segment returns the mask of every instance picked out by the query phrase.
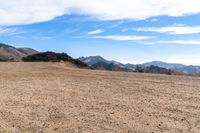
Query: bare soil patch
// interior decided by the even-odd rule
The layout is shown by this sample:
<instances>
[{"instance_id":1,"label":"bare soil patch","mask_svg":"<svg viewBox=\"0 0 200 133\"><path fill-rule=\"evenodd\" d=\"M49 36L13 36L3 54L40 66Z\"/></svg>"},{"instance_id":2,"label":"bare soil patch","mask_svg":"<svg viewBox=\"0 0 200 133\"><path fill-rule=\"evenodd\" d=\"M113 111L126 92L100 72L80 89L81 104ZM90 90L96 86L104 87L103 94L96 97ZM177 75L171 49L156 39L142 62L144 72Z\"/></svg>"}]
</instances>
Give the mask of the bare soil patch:
<instances>
[{"instance_id":1,"label":"bare soil patch","mask_svg":"<svg viewBox=\"0 0 200 133\"><path fill-rule=\"evenodd\" d=\"M200 77L178 76L173 76L153 74L146 74L119 72L96 71L77 68L70 64L60 63L19 63L0 63L0 132L5 133L49 133L53 132L80 133L112 133L116 132L123 133L158 133L162 132L169 133L200 133Z\"/></svg>"}]
</instances>

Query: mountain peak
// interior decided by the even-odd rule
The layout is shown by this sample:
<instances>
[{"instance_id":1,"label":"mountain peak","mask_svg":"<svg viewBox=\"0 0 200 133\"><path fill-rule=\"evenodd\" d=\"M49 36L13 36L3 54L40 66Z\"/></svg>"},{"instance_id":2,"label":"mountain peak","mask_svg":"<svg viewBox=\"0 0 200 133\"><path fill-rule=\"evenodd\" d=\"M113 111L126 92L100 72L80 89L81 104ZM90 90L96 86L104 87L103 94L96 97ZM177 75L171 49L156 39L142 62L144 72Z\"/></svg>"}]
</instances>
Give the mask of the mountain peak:
<instances>
[{"instance_id":1,"label":"mountain peak","mask_svg":"<svg viewBox=\"0 0 200 133\"><path fill-rule=\"evenodd\" d=\"M90 66L91 66L95 64L100 62L109 63L109 61L100 56L91 56L87 57L82 57L78 59L85 63L89 65Z\"/></svg>"}]
</instances>

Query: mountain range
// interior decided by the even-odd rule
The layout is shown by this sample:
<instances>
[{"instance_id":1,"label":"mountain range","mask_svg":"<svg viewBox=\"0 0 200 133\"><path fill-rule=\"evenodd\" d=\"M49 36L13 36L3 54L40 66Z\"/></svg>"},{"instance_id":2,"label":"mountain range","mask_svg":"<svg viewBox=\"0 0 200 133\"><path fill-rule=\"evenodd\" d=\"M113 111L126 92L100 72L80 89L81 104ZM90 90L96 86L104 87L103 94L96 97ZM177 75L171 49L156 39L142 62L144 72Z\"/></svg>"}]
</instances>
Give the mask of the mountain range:
<instances>
[{"instance_id":1,"label":"mountain range","mask_svg":"<svg viewBox=\"0 0 200 133\"><path fill-rule=\"evenodd\" d=\"M71 63L79 67L86 67L88 66L93 69L106 70L115 71L136 72L154 73L173 74L182 74L195 75L200 74L200 66L193 66L191 65L187 66L187 65L171 63L167 63L159 61L155 61L149 62L142 64L125 64L112 60L107 60L100 56L81 57L77 59L73 59L73 58L64 53L44 52L42 53L30 48L16 48L12 46L6 44L0 43L0 61L32 61L30 62L39 61L51 61L55 62L60 61L66 61Z\"/></svg>"},{"instance_id":2,"label":"mountain range","mask_svg":"<svg viewBox=\"0 0 200 133\"><path fill-rule=\"evenodd\" d=\"M150 66L152 65L168 69L175 71L181 72L187 74L192 74L190 75L199 74L200 72L200 66L187 65L172 63L167 63L159 61L152 61L154 62L150 62L142 64L144 66Z\"/></svg>"},{"instance_id":3,"label":"mountain range","mask_svg":"<svg viewBox=\"0 0 200 133\"><path fill-rule=\"evenodd\" d=\"M160 61L155 61L149 62L142 64L125 64L115 61L110 61L105 59L100 56L92 56L88 57L82 57L78 59L92 67L97 68L108 70L113 70L109 67L118 67L118 70L131 71L137 71L152 72L156 72L161 73L159 72L169 73L168 69L169 70L173 73L186 74L192 75L199 74L200 72L200 66L191 66L193 65L187 66L187 65L171 63L167 63ZM104 69L102 65L102 64L104 64ZM157 69L160 68L159 70Z\"/></svg>"}]
</instances>

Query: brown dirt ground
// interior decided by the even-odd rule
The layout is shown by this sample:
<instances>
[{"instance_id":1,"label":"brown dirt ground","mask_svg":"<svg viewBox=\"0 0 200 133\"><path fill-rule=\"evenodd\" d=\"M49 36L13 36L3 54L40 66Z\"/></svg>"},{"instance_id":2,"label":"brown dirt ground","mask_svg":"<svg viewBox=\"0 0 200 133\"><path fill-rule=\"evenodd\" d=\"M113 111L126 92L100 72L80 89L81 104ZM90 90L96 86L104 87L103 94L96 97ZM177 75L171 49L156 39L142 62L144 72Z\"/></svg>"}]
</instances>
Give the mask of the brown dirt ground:
<instances>
[{"instance_id":1,"label":"brown dirt ground","mask_svg":"<svg viewBox=\"0 0 200 133\"><path fill-rule=\"evenodd\" d=\"M78 69L69 64L59 63L0 63L0 133L55 133L59 132L68 133L112 133L116 132L121 133L158 133L162 132L169 133L200 133L200 77L178 76L173 76L153 74L145 74L118 72L112 72Z\"/></svg>"}]
</instances>

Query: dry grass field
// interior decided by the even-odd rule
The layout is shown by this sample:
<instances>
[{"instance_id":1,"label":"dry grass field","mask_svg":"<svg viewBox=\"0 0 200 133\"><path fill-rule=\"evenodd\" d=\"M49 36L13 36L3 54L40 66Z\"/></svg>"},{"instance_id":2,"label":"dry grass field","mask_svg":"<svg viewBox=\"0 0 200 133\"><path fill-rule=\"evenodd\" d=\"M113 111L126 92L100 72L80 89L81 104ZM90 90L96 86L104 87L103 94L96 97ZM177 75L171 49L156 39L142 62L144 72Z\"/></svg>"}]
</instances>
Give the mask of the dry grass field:
<instances>
[{"instance_id":1,"label":"dry grass field","mask_svg":"<svg viewBox=\"0 0 200 133\"><path fill-rule=\"evenodd\" d=\"M200 78L196 77L182 76L173 76L153 74L147 74L99 71L79 69L70 64L58 63L0 63L0 133L70 133L158 133L162 132L167 133L200 133Z\"/></svg>"}]
</instances>

